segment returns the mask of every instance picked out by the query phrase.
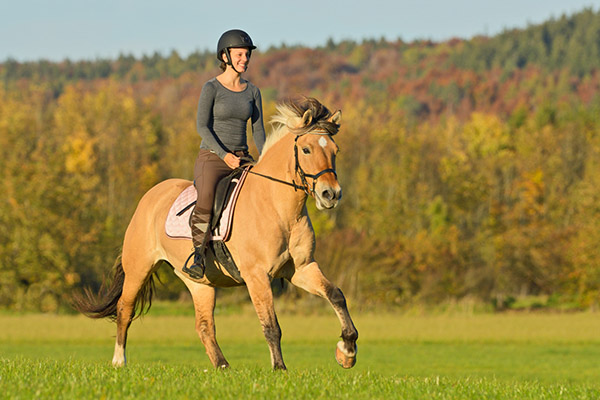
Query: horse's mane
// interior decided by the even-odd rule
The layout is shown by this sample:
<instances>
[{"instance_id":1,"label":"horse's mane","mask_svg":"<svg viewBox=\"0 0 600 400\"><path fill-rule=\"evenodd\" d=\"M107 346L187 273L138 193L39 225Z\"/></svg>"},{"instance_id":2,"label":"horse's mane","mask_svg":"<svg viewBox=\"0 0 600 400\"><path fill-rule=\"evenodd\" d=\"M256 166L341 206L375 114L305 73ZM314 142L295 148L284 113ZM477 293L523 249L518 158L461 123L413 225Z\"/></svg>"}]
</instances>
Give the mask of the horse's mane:
<instances>
[{"instance_id":1,"label":"horse's mane","mask_svg":"<svg viewBox=\"0 0 600 400\"><path fill-rule=\"evenodd\" d=\"M339 125L330 121L332 114L329 109L314 98L308 97L304 97L297 100L287 100L276 105L277 113L271 118L270 123L272 127L272 131L268 136L263 147L262 154L265 154L267 150L289 132L297 135L301 135L315 131L324 131L334 136L339 130ZM307 110L311 110L312 114L312 119L308 125L300 126L304 114Z\"/></svg>"}]
</instances>

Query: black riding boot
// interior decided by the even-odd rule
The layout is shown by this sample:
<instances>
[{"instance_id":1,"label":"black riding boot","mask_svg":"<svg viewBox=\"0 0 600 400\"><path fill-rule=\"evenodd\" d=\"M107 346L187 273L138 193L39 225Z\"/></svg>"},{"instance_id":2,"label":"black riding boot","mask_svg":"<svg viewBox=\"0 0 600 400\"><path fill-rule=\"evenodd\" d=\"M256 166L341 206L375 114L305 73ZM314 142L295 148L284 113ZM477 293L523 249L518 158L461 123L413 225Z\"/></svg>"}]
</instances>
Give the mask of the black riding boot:
<instances>
[{"instance_id":1,"label":"black riding boot","mask_svg":"<svg viewBox=\"0 0 600 400\"><path fill-rule=\"evenodd\" d=\"M205 255L207 232L211 215L210 212L208 212L194 208L190 220L190 224L192 235L192 239L194 246L194 251L188 258L185 263L182 271L191 277L196 279L200 279L204 277L205 269ZM188 268L187 265L192 256L194 260L192 265Z\"/></svg>"}]
</instances>

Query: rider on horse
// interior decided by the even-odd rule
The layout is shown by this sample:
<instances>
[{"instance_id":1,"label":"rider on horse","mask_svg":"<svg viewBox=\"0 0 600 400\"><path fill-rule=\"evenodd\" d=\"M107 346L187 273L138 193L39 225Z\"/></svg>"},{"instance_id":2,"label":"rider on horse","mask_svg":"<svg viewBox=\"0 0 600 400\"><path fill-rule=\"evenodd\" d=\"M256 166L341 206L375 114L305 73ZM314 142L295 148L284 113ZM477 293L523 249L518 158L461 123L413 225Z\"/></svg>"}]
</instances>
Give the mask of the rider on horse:
<instances>
[{"instance_id":1,"label":"rider on horse","mask_svg":"<svg viewBox=\"0 0 600 400\"><path fill-rule=\"evenodd\" d=\"M202 138L200 149L194 168L194 184L198 194L197 201L190 220L194 250L194 261L190 267L184 266L183 271L195 278L201 278L204 273L204 257L214 198L215 187L219 180L227 175L250 157L246 137L247 120L251 119L253 139L260 154L265 141L265 133L263 121L261 93L259 89L250 82L242 78L242 73L246 72L250 61L252 50L256 48L248 34L240 30L231 30L224 33L218 41L217 57L221 63L220 67L223 72L205 83L202 89L199 101L197 115L197 130Z\"/></svg>"}]
</instances>

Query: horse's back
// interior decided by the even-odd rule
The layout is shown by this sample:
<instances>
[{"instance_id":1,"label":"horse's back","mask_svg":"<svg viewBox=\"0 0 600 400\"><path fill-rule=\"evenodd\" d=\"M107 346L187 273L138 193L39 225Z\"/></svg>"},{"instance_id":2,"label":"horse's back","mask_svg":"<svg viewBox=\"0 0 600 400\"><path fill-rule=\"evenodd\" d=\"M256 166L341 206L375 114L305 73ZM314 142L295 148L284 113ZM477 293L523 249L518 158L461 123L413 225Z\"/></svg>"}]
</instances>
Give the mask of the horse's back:
<instances>
[{"instance_id":1,"label":"horse's back","mask_svg":"<svg viewBox=\"0 0 600 400\"><path fill-rule=\"evenodd\" d=\"M139 203L138 208L146 203L157 204L165 202L172 203L179 194L186 188L193 184L191 181L182 179L168 179L157 184L150 189L142 198Z\"/></svg>"},{"instance_id":2,"label":"horse's back","mask_svg":"<svg viewBox=\"0 0 600 400\"><path fill-rule=\"evenodd\" d=\"M193 184L191 181L180 179L168 179L157 184L150 189L140 200L130 224L139 223L149 224L152 223L160 223L164 224L169 209L179 194L186 188Z\"/></svg>"}]
</instances>

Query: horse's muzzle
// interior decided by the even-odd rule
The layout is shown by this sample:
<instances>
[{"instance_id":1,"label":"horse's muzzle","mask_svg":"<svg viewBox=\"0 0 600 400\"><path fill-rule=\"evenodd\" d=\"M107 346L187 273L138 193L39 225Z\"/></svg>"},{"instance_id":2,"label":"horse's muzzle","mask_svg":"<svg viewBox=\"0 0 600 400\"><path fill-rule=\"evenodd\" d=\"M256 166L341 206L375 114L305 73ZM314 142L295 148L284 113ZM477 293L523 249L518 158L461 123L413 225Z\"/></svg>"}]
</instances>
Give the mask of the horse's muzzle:
<instances>
[{"instance_id":1,"label":"horse's muzzle","mask_svg":"<svg viewBox=\"0 0 600 400\"><path fill-rule=\"evenodd\" d=\"M339 184L334 187L328 184L319 182L316 186L314 195L316 201L316 205L319 210L327 209L331 209L337 206L342 197L342 190Z\"/></svg>"}]
</instances>

